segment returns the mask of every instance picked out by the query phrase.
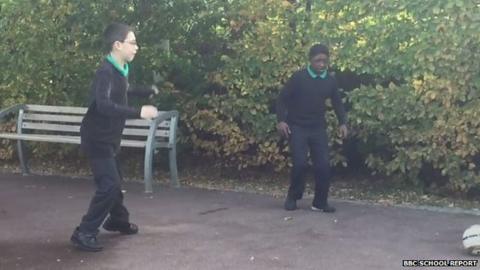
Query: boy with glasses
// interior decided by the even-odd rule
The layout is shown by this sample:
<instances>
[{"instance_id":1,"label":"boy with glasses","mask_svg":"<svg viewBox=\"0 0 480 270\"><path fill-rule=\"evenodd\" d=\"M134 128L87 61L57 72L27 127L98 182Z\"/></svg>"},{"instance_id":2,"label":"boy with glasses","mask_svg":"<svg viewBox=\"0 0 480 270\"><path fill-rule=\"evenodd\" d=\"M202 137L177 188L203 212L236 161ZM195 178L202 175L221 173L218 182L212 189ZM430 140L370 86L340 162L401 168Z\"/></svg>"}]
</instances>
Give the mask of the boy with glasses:
<instances>
[{"instance_id":1,"label":"boy with glasses","mask_svg":"<svg viewBox=\"0 0 480 270\"><path fill-rule=\"evenodd\" d=\"M103 222L103 228L108 231L119 232L123 234L135 234L139 231L137 225L129 222L129 214L123 203L123 196L120 184L121 178L116 157L120 147L121 138L125 124L126 118L139 118L148 119L155 118L158 113L157 108L149 105L143 106L139 109L128 106L127 94L148 95L154 93L153 89L143 90L139 89L130 91L128 81L129 67L128 62L132 61L138 50L135 35L129 26L118 23L113 23L107 27L104 33L104 40L108 54L106 58L97 70L92 84L89 107L81 125L81 148L86 154L90 164L96 186L96 191L91 201L87 212L83 217L80 224L75 230L71 238L72 244L81 250L88 251L100 251L104 248L97 242L98 229Z\"/></svg>"}]
</instances>

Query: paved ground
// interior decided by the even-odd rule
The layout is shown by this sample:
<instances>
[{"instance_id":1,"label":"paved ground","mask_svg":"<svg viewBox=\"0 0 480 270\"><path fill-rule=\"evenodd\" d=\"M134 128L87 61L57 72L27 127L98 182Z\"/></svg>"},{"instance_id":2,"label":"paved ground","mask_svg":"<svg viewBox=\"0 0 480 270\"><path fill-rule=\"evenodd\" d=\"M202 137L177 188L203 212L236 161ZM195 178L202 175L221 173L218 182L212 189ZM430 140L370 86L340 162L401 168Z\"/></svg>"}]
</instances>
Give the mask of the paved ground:
<instances>
[{"instance_id":1,"label":"paved ground","mask_svg":"<svg viewBox=\"0 0 480 270\"><path fill-rule=\"evenodd\" d=\"M90 180L45 176L24 177L14 174L0 174L0 269L116 269L206 269L210 270L239 269L329 269L402 269L402 259L475 259L465 254L461 247L461 236L465 228L480 221L480 217L471 215L442 213L430 211L356 204L345 202L333 202L339 211L334 214L316 213L308 210L309 201L301 201L301 210L290 212L282 210L282 200L264 196L242 193L211 191L190 188L172 189L157 186L155 194L144 194L142 184L133 183L126 185L126 205L130 208L132 220L140 225L141 233L135 236L124 236L103 232L98 237L107 249L100 253L85 253L72 249L68 240L74 227L84 212L94 188Z\"/></svg>"}]
</instances>

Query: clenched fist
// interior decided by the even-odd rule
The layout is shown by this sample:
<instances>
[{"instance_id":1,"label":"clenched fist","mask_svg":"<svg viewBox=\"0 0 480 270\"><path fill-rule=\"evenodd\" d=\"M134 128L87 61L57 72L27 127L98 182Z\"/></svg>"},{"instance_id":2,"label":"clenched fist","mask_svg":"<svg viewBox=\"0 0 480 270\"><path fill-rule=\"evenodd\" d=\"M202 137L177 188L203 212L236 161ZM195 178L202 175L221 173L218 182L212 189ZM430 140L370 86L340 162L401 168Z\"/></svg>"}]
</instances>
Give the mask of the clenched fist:
<instances>
[{"instance_id":1,"label":"clenched fist","mask_svg":"<svg viewBox=\"0 0 480 270\"><path fill-rule=\"evenodd\" d=\"M158 111L156 107L149 105L143 105L141 109L141 118L146 119L150 119L154 118L158 116Z\"/></svg>"},{"instance_id":2,"label":"clenched fist","mask_svg":"<svg viewBox=\"0 0 480 270\"><path fill-rule=\"evenodd\" d=\"M277 125L277 129L280 134L281 135L286 138L288 138L291 132L289 127L287 123L285 122L279 122Z\"/></svg>"}]
</instances>

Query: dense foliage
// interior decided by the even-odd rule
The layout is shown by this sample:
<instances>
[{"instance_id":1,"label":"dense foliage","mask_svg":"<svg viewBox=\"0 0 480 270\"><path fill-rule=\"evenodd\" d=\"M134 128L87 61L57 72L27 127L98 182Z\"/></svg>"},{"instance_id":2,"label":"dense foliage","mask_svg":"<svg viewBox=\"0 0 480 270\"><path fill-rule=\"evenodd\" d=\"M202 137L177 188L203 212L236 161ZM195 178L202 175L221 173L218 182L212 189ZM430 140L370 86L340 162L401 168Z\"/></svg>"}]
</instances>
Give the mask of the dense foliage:
<instances>
[{"instance_id":1,"label":"dense foliage","mask_svg":"<svg viewBox=\"0 0 480 270\"><path fill-rule=\"evenodd\" d=\"M162 109L177 108L181 113L181 139L186 151L192 151L213 157L219 164L241 168L265 165L280 169L288 165L287 145L279 139L275 129L274 101L282 85L294 71L306 64L306 52L311 45L318 42L328 44L332 51L332 69L339 76L353 73L370 78L350 91L344 91L349 110L349 124L358 148L371 171L400 176L407 181L417 181L424 172L447 179L452 189L464 190L480 182L477 168L480 125L479 87L480 83L480 17L476 1L463 0L449 1L375 1L189 0L162 1L144 0L69 1L63 0L16 1L0 0L0 32L2 36L0 62L4 68L0 74L0 108L17 103L27 102L48 104L83 105L94 69L101 59L99 34L110 21L123 21L136 27L141 50L133 65L135 83L150 84L154 81L153 71L160 74L162 94L154 101ZM347 159L341 154L342 144L336 132L336 120L333 114L329 114L332 154L332 164L346 164ZM0 152L5 159L11 151Z\"/></svg>"}]
</instances>

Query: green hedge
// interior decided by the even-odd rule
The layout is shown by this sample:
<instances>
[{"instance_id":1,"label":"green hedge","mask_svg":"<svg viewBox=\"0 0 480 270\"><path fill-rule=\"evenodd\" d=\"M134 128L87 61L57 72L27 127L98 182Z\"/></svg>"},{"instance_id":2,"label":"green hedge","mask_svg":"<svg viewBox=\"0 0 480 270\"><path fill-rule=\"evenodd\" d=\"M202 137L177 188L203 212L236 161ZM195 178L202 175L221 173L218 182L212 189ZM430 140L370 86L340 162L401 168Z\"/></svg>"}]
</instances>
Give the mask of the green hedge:
<instances>
[{"instance_id":1,"label":"green hedge","mask_svg":"<svg viewBox=\"0 0 480 270\"><path fill-rule=\"evenodd\" d=\"M181 141L188 149L213 157L222 165L243 168L267 165L280 170L288 165L287 146L279 140L275 130L274 101L282 85L294 71L306 63L306 50L317 41L331 46L333 69L338 74L351 72L374 79L345 94L349 109L350 126L371 171L399 176L406 180L416 182L423 167L433 168L448 178L451 189L465 190L479 182L477 167L480 124L478 97L480 81L480 17L476 1L346 1L312 1L311 8L293 1L254 0L232 1L211 0L207 1L182 0L174 1L81 1L4 1L0 3L0 30L2 37L0 61L5 68L0 75L1 107L21 102L79 105L84 103L93 72L102 56L99 50L98 35L110 21L122 21L136 26L141 52L133 64L136 83L152 83L152 71L161 73L163 94L155 102L163 109L178 108L181 112ZM342 145L335 131L335 117L329 113L332 154L332 164L346 164L346 159L341 153ZM170 40L169 54L162 47L162 40Z\"/></svg>"}]
</instances>

